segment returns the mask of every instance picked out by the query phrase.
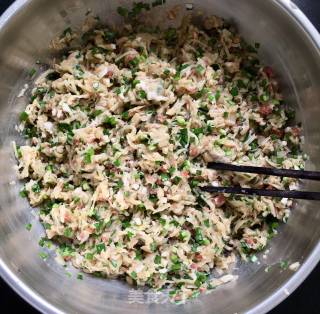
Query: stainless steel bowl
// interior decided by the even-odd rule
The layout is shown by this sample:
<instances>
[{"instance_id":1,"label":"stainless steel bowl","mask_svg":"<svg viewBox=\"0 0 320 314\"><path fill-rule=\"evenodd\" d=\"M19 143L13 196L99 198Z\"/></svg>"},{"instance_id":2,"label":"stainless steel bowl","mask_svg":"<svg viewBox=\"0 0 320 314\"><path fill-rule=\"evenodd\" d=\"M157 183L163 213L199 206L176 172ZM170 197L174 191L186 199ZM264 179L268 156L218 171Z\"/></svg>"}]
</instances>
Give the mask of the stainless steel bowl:
<instances>
[{"instance_id":1,"label":"stainless steel bowl","mask_svg":"<svg viewBox=\"0 0 320 314\"><path fill-rule=\"evenodd\" d=\"M319 204L315 202L298 202L287 225L283 226L278 237L272 241L270 253L266 259L260 257L260 264L240 264L235 273L239 274L239 280L216 290L211 294L179 306L168 303L157 304L145 298L143 304L131 303L134 294L124 282L113 280L104 280L88 276L82 281L76 279L76 271L70 267L71 279L66 274L66 270L56 263L52 256L46 261L40 260L38 241L43 231L41 226L32 213L26 201L18 198L19 184L13 184L16 179L12 167L14 160L10 142L14 139L21 142L14 128L17 121L17 115L28 99L15 97L29 76L25 73L39 60L46 62L50 60L49 41L69 25L80 25L86 12L90 8L104 20L115 24L121 22L115 11L118 5L126 5L131 1L63 0L17 0L0 19L0 160L0 275L12 286L15 291L39 310L48 313L165 313L265 313L279 303L301 283L317 263L320 257L320 217ZM304 125L305 149L311 158L307 168L320 169L320 38L318 33L297 7L289 1L271 0L214 0L190 1L186 3L194 3L194 10L222 16L233 21L247 40L261 42L261 58L276 69L288 102L297 108L298 118ZM167 23L162 13L174 4L180 4L184 14L186 2L169 0L165 7L158 8L154 16L154 23ZM295 273L289 270L280 270L277 263L281 260L301 263L300 269ZM29 233L24 226L31 221L34 227ZM307 184L306 188L313 189L320 188L314 184ZM270 263L274 265L267 274L265 269Z\"/></svg>"}]
</instances>

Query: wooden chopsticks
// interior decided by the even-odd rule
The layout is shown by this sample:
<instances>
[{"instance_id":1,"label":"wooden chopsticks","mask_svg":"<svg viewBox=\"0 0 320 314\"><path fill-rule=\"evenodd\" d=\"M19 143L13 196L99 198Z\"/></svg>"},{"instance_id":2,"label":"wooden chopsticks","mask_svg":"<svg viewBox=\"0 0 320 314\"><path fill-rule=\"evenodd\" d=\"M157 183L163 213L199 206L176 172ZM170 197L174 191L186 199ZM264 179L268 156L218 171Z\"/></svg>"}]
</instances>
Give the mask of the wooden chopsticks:
<instances>
[{"instance_id":1,"label":"wooden chopsticks","mask_svg":"<svg viewBox=\"0 0 320 314\"><path fill-rule=\"evenodd\" d=\"M252 173L276 176L297 178L301 179L318 180L320 181L320 171L291 170L293 169L281 169L261 167L250 166L236 165L221 163L214 163L212 162L207 165L208 168L216 170L229 171ZM281 190L262 189L248 188L243 188L239 186L230 187L203 186L205 187L201 187L202 190L208 192L224 193L237 194L249 195L264 196L286 198L301 199L316 200L320 200L320 192L301 191Z\"/></svg>"}]
</instances>

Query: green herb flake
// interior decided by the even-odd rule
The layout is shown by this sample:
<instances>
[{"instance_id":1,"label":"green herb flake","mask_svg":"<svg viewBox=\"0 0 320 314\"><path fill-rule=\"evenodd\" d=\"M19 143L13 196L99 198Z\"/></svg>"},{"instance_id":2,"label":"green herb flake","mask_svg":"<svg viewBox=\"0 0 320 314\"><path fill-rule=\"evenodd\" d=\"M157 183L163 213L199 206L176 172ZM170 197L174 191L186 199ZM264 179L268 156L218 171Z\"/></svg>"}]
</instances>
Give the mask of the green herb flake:
<instances>
[{"instance_id":1,"label":"green herb flake","mask_svg":"<svg viewBox=\"0 0 320 314\"><path fill-rule=\"evenodd\" d=\"M156 203L158 200L158 198L156 194L150 194L149 196L149 200L154 203Z\"/></svg>"},{"instance_id":2,"label":"green herb flake","mask_svg":"<svg viewBox=\"0 0 320 314\"><path fill-rule=\"evenodd\" d=\"M64 229L64 236L68 238L71 238L73 234L73 231L71 227L68 227Z\"/></svg>"},{"instance_id":3,"label":"green herb flake","mask_svg":"<svg viewBox=\"0 0 320 314\"><path fill-rule=\"evenodd\" d=\"M19 117L20 119L20 121L27 121L29 116L27 112L23 111L24 112L21 112Z\"/></svg>"},{"instance_id":4,"label":"green herb flake","mask_svg":"<svg viewBox=\"0 0 320 314\"><path fill-rule=\"evenodd\" d=\"M122 228L125 229L131 226L130 221L128 220L124 221L122 223Z\"/></svg>"},{"instance_id":5,"label":"green herb flake","mask_svg":"<svg viewBox=\"0 0 320 314\"><path fill-rule=\"evenodd\" d=\"M110 117L106 117L104 120L104 123L108 126L112 128L113 128L117 125L117 121L115 117L108 116Z\"/></svg>"},{"instance_id":6,"label":"green herb flake","mask_svg":"<svg viewBox=\"0 0 320 314\"><path fill-rule=\"evenodd\" d=\"M233 97L234 97L238 96L239 92L238 93L238 88L237 87L233 87L230 92Z\"/></svg>"},{"instance_id":7,"label":"green herb flake","mask_svg":"<svg viewBox=\"0 0 320 314\"><path fill-rule=\"evenodd\" d=\"M221 96L221 91L219 90L217 90L215 94L215 98L217 102L220 98Z\"/></svg>"},{"instance_id":8,"label":"green herb flake","mask_svg":"<svg viewBox=\"0 0 320 314\"><path fill-rule=\"evenodd\" d=\"M178 135L178 137L180 144L184 147L188 145L189 141L189 137L188 130L187 128L182 128L184 129L181 129Z\"/></svg>"},{"instance_id":9,"label":"green herb flake","mask_svg":"<svg viewBox=\"0 0 320 314\"><path fill-rule=\"evenodd\" d=\"M114 164L117 168L118 167L122 164L121 163L120 159L116 159L114 162Z\"/></svg>"},{"instance_id":10,"label":"green herb flake","mask_svg":"<svg viewBox=\"0 0 320 314\"><path fill-rule=\"evenodd\" d=\"M195 69L196 73L200 75L204 73L205 69L202 65L198 64Z\"/></svg>"},{"instance_id":11,"label":"green herb flake","mask_svg":"<svg viewBox=\"0 0 320 314\"><path fill-rule=\"evenodd\" d=\"M166 224L166 220L162 218L160 218L159 221L162 226L165 226Z\"/></svg>"},{"instance_id":12,"label":"green herb flake","mask_svg":"<svg viewBox=\"0 0 320 314\"><path fill-rule=\"evenodd\" d=\"M200 291L198 290L196 290L192 293L191 298L196 298L200 295Z\"/></svg>"},{"instance_id":13,"label":"green herb flake","mask_svg":"<svg viewBox=\"0 0 320 314\"><path fill-rule=\"evenodd\" d=\"M127 235L129 239L130 240L135 234L132 232L131 231L127 231Z\"/></svg>"},{"instance_id":14,"label":"green herb flake","mask_svg":"<svg viewBox=\"0 0 320 314\"><path fill-rule=\"evenodd\" d=\"M137 57L135 57L135 58L129 61L129 65L134 68L135 68L139 65L140 61L141 60Z\"/></svg>"},{"instance_id":15,"label":"green herb flake","mask_svg":"<svg viewBox=\"0 0 320 314\"><path fill-rule=\"evenodd\" d=\"M135 255L135 260L137 260L141 261L143 259L143 255L141 250L139 249L138 248L135 252L136 256Z\"/></svg>"},{"instance_id":16,"label":"green herb flake","mask_svg":"<svg viewBox=\"0 0 320 314\"><path fill-rule=\"evenodd\" d=\"M280 261L280 268L284 270L288 269L289 265L289 264L287 260L284 260Z\"/></svg>"},{"instance_id":17,"label":"green herb flake","mask_svg":"<svg viewBox=\"0 0 320 314\"><path fill-rule=\"evenodd\" d=\"M137 278L137 273L134 271L133 270L130 274L130 275L135 281Z\"/></svg>"},{"instance_id":18,"label":"green herb flake","mask_svg":"<svg viewBox=\"0 0 320 314\"><path fill-rule=\"evenodd\" d=\"M269 95L267 94L262 94L260 97L260 101L265 102L267 102L269 99Z\"/></svg>"},{"instance_id":19,"label":"green herb flake","mask_svg":"<svg viewBox=\"0 0 320 314\"><path fill-rule=\"evenodd\" d=\"M173 174L176 170L176 168L172 166L171 166L168 171L171 177Z\"/></svg>"},{"instance_id":20,"label":"green herb flake","mask_svg":"<svg viewBox=\"0 0 320 314\"><path fill-rule=\"evenodd\" d=\"M187 239L189 235L189 232L186 230L182 230L181 232L180 230L179 237L182 241L183 241Z\"/></svg>"},{"instance_id":21,"label":"green herb flake","mask_svg":"<svg viewBox=\"0 0 320 314\"><path fill-rule=\"evenodd\" d=\"M39 183L36 183L32 185L32 188L31 188L34 193L39 194L41 192L41 188Z\"/></svg>"},{"instance_id":22,"label":"green herb flake","mask_svg":"<svg viewBox=\"0 0 320 314\"><path fill-rule=\"evenodd\" d=\"M142 99L147 99L147 95L145 91L143 90L139 90L137 93L139 98Z\"/></svg>"},{"instance_id":23,"label":"green herb flake","mask_svg":"<svg viewBox=\"0 0 320 314\"><path fill-rule=\"evenodd\" d=\"M178 176L175 176L172 180L172 182L176 185L177 185L181 182L182 178Z\"/></svg>"},{"instance_id":24,"label":"green herb flake","mask_svg":"<svg viewBox=\"0 0 320 314\"><path fill-rule=\"evenodd\" d=\"M116 184L116 188L119 189L121 189L124 185L124 184L123 180L119 179Z\"/></svg>"},{"instance_id":25,"label":"green herb flake","mask_svg":"<svg viewBox=\"0 0 320 314\"><path fill-rule=\"evenodd\" d=\"M250 260L252 263L256 263L258 260L257 256L253 254L253 255L250 256Z\"/></svg>"},{"instance_id":26,"label":"green herb flake","mask_svg":"<svg viewBox=\"0 0 320 314\"><path fill-rule=\"evenodd\" d=\"M176 120L178 125L182 127L184 127L188 124L187 123L183 117L179 116L176 118Z\"/></svg>"},{"instance_id":27,"label":"green herb flake","mask_svg":"<svg viewBox=\"0 0 320 314\"><path fill-rule=\"evenodd\" d=\"M89 260L93 260L94 256L93 253L86 253L85 255L85 259Z\"/></svg>"},{"instance_id":28,"label":"green herb flake","mask_svg":"<svg viewBox=\"0 0 320 314\"><path fill-rule=\"evenodd\" d=\"M101 252L106 250L105 244L104 243L100 243L96 245L96 250L97 254L100 254Z\"/></svg>"},{"instance_id":29,"label":"green herb flake","mask_svg":"<svg viewBox=\"0 0 320 314\"><path fill-rule=\"evenodd\" d=\"M47 223L43 223L43 225L46 230L50 230L51 228L51 224Z\"/></svg>"},{"instance_id":30,"label":"green herb flake","mask_svg":"<svg viewBox=\"0 0 320 314\"><path fill-rule=\"evenodd\" d=\"M91 115L92 118L95 118L103 113L103 111L99 109L98 110L94 110Z\"/></svg>"},{"instance_id":31,"label":"green herb flake","mask_svg":"<svg viewBox=\"0 0 320 314\"><path fill-rule=\"evenodd\" d=\"M177 262L173 264L172 263L171 270L171 271L176 272L181 270L181 266L182 266L181 262Z\"/></svg>"},{"instance_id":32,"label":"green herb flake","mask_svg":"<svg viewBox=\"0 0 320 314\"><path fill-rule=\"evenodd\" d=\"M130 112L126 111L122 113L122 116L121 116L124 121L128 121L130 117L129 118L129 113Z\"/></svg>"},{"instance_id":33,"label":"green herb flake","mask_svg":"<svg viewBox=\"0 0 320 314\"><path fill-rule=\"evenodd\" d=\"M26 230L30 231L32 229L32 225L33 224L29 223L28 224L27 223L25 227L26 229Z\"/></svg>"},{"instance_id":34,"label":"green herb flake","mask_svg":"<svg viewBox=\"0 0 320 314\"><path fill-rule=\"evenodd\" d=\"M20 197L25 198L28 196L28 193L25 188L23 189L19 192Z\"/></svg>"},{"instance_id":35,"label":"green herb flake","mask_svg":"<svg viewBox=\"0 0 320 314\"><path fill-rule=\"evenodd\" d=\"M157 250L157 246L158 247L156 242L152 242L150 245L150 249L153 253L154 252Z\"/></svg>"},{"instance_id":36,"label":"green herb flake","mask_svg":"<svg viewBox=\"0 0 320 314\"><path fill-rule=\"evenodd\" d=\"M40 247L46 247L50 249L52 245L52 242L51 241L44 237L42 237L39 241L38 243Z\"/></svg>"},{"instance_id":37,"label":"green herb flake","mask_svg":"<svg viewBox=\"0 0 320 314\"><path fill-rule=\"evenodd\" d=\"M172 254L170 258L173 263L175 263L179 261L179 259L177 255L176 254Z\"/></svg>"},{"instance_id":38,"label":"green herb flake","mask_svg":"<svg viewBox=\"0 0 320 314\"><path fill-rule=\"evenodd\" d=\"M75 65L74 70L74 76L78 79L82 79L84 74L84 72L81 67L80 64L76 64L78 65Z\"/></svg>"},{"instance_id":39,"label":"green herb flake","mask_svg":"<svg viewBox=\"0 0 320 314\"><path fill-rule=\"evenodd\" d=\"M199 288L200 286L208 280L208 275L205 273L201 272L197 272L196 275L195 285Z\"/></svg>"},{"instance_id":40,"label":"green herb flake","mask_svg":"<svg viewBox=\"0 0 320 314\"><path fill-rule=\"evenodd\" d=\"M195 230L195 241L200 244L204 243L203 242L203 238L204 240L203 236L202 231L200 227L197 227Z\"/></svg>"},{"instance_id":41,"label":"green herb flake","mask_svg":"<svg viewBox=\"0 0 320 314\"><path fill-rule=\"evenodd\" d=\"M192 128L192 132L198 137L202 134L204 134L204 128L200 127L196 128Z\"/></svg>"},{"instance_id":42,"label":"green herb flake","mask_svg":"<svg viewBox=\"0 0 320 314\"><path fill-rule=\"evenodd\" d=\"M165 69L163 73L165 76L169 76L170 74L170 70L169 69Z\"/></svg>"},{"instance_id":43,"label":"green herb flake","mask_svg":"<svg viewBox=\"0 0 320 314\"><path fill-rule=\"evenodd\" d=\"M195 180L197 179L192 179L190 183L191 188L194 188L198 186L200 182L201 181Z\"/></svg>"},{"instance_id":44,"label":"green herb flake","mask_svg":"<svg viewBox=\"0 0 320 314\"><path fill-rule=\"evenodd\" d=\"M84 156L84 160L85 164L90 164L92 162L92 158L94 155L94 150L92 147L90 148L85 152Z\"/></svg>"},{"instance_id":45,"label":"green herb flake","mask_svg":"<svg viewBox=\"0 0 320 314\"><path fill-rule=\"evenodd\" d=\"M161 173L160 176L162 181L164 182L169 180L170 178L170 176L166 173Z\"/></svg>"},{"instance_id":46,"label":"green herb flake","mask_svg":"<svg viewBox=\"0 0 320 314\"><path fill-rule=\"evenodd\" d=\"M44 252L40 252L39 255L43 260L46 260L47 259L49 255L48 254Z\"/></svg>"},{"instance_id":47,"label":"green herb flake","mask_svg":"<svg viewBox=\"0 0 320 314\"><path fill-rule=\"evenodd\" d=\"M29 77L33 77L36 73L37 72L35 68L31 68L28 73Z\"/></svg>"},{"instance_id":48,"label":"green herb flake","mask_svg":"<svg viewBox=\"0 0 320 314\"><path fill-rule=\"evenodd\" d=\"M135 88L140 82L140 81L136 79L132 81L132 87Z\"/></svg>"},{"instance_id":49,"label":"green herb flake","mask_svg":"<svg viewBox=\"0 0 320 314\"><path fill-rule=\"evenodd\" d=\"M156 255L154 259L154 263L157 264L161 264L161 256L160 255Z\"/></svg>"},{"instance_id":50,"label":"green herb flake","mask_svg":"<svg viewBox=\"0 0 320 314\"><path fill-rule=\"evenodd\" d=\"M118 265L116 261L112 259L110 260L112 261L110 261L113 267L116 268Z\"/></svg>"}]
</instances>

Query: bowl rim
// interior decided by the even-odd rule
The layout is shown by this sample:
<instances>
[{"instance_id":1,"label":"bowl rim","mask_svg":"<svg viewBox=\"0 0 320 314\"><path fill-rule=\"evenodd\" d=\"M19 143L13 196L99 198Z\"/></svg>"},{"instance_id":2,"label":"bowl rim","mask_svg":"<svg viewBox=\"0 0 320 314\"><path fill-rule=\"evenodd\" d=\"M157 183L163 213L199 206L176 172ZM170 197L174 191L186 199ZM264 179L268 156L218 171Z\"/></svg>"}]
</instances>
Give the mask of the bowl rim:
<instances>
[{"instance_id":1,"label":"bowl rim","mask_svg":"<svg viewBox=\"0 0 320 314\"><path fill-rule=\"evenodd\" d=\"M283 285L271 294L264 300L247 311L247 314L264 314L271 310L286 298L302 283L315 267L318 263L320 259L320 239L317 244L301 266ZM0 275L5 282L22 298L42 313L59 314L65 313L43 298L36 292L22 281L4 262L0 257ZM278 6L279 10L284 11L301 29L309 39L310 43L312 43L320 58L320 34L310 21L297 5L290 0L272 0L272 2ZM0 34L6 25L24 6L28 4L32 0L15 0L0 17Z\"/></svg>"}]
</instances>

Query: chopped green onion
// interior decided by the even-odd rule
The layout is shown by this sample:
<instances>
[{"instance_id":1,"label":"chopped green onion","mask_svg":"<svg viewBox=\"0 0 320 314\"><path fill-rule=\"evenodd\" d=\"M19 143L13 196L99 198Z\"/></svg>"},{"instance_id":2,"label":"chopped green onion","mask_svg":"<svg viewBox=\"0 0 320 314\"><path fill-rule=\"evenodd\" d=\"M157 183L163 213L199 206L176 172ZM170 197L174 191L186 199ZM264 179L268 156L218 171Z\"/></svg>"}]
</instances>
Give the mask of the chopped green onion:
<instances>
[{"instance_id":1,"label":"chopped green onion","mask_svg":"<svg viewBox=\"0 0 320 314\"><path fill-rule=\"evenodd\" d=\"M117 168L118 167L122 164L121 163L120 159L116 159L114 162L114 164Z\"/></svg>"},{"instance_id":2,"label":"chopped green onion","mask_svg":"<svg viewBox=\"0 0 320 314\"><path fill-rule=\"evenodd\" d=\"M24 111L20 113L20 121L27 121L29 116L27 112Z\"/></svg>"},{"instance_id":3,"label":"chopped green onion","mask_svg":"<svg viewBox=\"0 0 320 314\"><path fill-rule=\"evenodd\" d=\"M186 126L187 124L184 118L180 116L179 115L176 119L178 125L182 127Z\"/></svg>"},{"instance_id":4,"label":"chopped green onion","mask_svg":"<svg viewBox=\"0 0 320 314\"><path fill-rule=\"evenodd\" d=\"M110 261L113 267L116 268L118 266L116 261L112 259L110 260L112 261Z\"/></svg>"},{"instance_id":5,"label":"chopped green onion","mask_svg":"<svg viewBox=\"0 0 320 314\"><path fill-rule=\"evenodd\" d=\"M160 176L162 181L168 181L170 178L170 176L166 173L161 173Z\"/></svg>"},{"instance_id":6,"label":"chopped green onion","mask_svg":"<svg viewBox=\"0 0 320 314\"><path fill-rule=\"evenodd\" d=\"M26 230L30 231L32 229L32 225L33 224L29 223L28 224L27 223L25 227L26 229Z\"/></svg>"},{"instance_id":7,"label":"chopped green onion","mask_svg":"<svg viewBox=\"0 0 320 314\"><path fill-rule=\"evenodd\" d=\"M284 270L286 270L287 269L289 265L288 261L284 260L280 262L280 267Z\"/></svg>"},{"instance_id":8,"label":"chopped green onion","mask_svg":"<svg viewBox=\"0 0 320 314\"><path fill-rule=\"evenodd\" d=\"M28 195L28 193L25 188L19 192L19 195L23 198L27 197Z\"/></svg>"},{"instance_id":9,"label":"chopped green onion","mask_svg":"<svg viewBox=\"0 0 320 314\"><path fill-rule=\"evenodd\" d=\"M106 250L105 244L104 243L100 243L96 245L96 250L99 255L101 252Z\"/></svg>"},{"instance_id":10,"label":"chopped green onion","mask_svg":"<svg viewBox=\"0 0 320 314\"><path fill-rule=\"evenodd\" d=\"M147 95L145 91L143 90L139 90L137 93L139 98L142 99L146 99L147 97Z\"/></svg>"},{"instance_id":11,"label":"chopped green onion","mask_svg":"<svg viewBox=\"0 0 320 314\"><path fill-rule=\"evenodd\" d=\"M189 140L188 129L186 128L182 128L184 129L181 129L178 135L178 137L180 144L184 147L188 144Z\"/></svg>"},{"instance_id":12,"label":"chopped green onion","mask_svg":"<svg viewBox=\"0 0 320 314\"><path fill-rule=\"evenodd\" d=\"M104 123L108 126L113 128L114 127L117 125L117 119L116 121L115 117L107 117L104 119Z\"/></svg>"},{"instance_id":13,"label":"chopped green onion","mask_svg":"<svg viewBox=\"0 0 320 314\"><path fill-rule=\"evenodd\" d=\"M136 280L137 278L137 273L134 271L133 270L130 274L131 277Z\"/></svg>"},{"instance_id":14,"label":"chopped green onion","mask_svg":"<svg viewBox=\"0 0 320 314\"><path fill-rule=\"evenodd\" d=\"M92 147L90 148L85 152L84 156L84 160L85 164L90 164L92 162L92 158L94 155L94 150Z\"/></svg>"},{"instance_id":15,"label":"chopped green onion","mask_svg":"<svg viewBox=\"0 0 320 314\"><path fill-rule=\"evenodd\" d=\"M85 255L85 259L89 260L93 260L94 256L93 253L86 253Z\"/></svg>"},{"instance_id":16,"label":"chopped green onion","mask_svg":"<svg viewBox=\"0 0 320 314\"><path fill-rule=\"evenodd\" d=\"M250 260L253 264L254 263L258 261L258 257L257 259L256 255L252 255L250 256Z\"/></svg>"},{"instance_id":17,"label":"chopped green onion","mask_svg":"<svg viewBox=\"0 0 320 314\"><path fill-rule=\"evenodd\" d=\"M48 258L48 254L44 252L40 252L39 255L43 260L46 260Z\"/></svg>"},{"instance_id":18,"label":"chopped green onion","mask_svg":"<svg viewBox=\"0 0 320 314\"><path fill-rule=\"evenodd\" d=\"M73 231L71 227L66 227L68 228L65 228L64 232L64 236L68 238L71 238L73 234Z\"/></svg>"},{"instance_id":19,"label":"chopped green onion","mask_svg":"<svg viewBox=\"0 0 320 314\"><path fill-rule=\"evenodd\" d=\"M181 230L183 231L180 231L179 235L180 239L184 241L184 240L188 238L189 234L189 232L185 230Z\"/></svg>"},{"instance_id":20,"label":"chopped green onion","mask_svg":"<svg viewBox=\"0 0 320 314\"><path fill-rule=\"evenodd\" d=\"M238 88L237 87L233 87L230 92L233 97L234 97L238 96L239 92L238 93Z\"/></svg>"},{"instance_id":21,"label":"chopped green onion","mask_svg":"<svg viewBox=\"0 0 320 314\"><path fill-rule=\"evenodd\" d=\"M36 183L34 184L33 184L32 188L31 188L33 192L38 194L39 193L41 192L41 188L39 184L40 183Z\"/></svg>"},{"instance_id":22,"label":"chopped green onion","mask_svg":"<svg viewBox=\"0 0 320 314\"><path fill-rule=\"evenodd\" d=\"M205 70L205 69L202 65L198 64L195 69L198 75L199 74L203 74Z\"/></svg>"},{"instance_id":23,"label":"chopped green onion","mask_svg":"<svg viewBox=\"0 0 320 314\"><path fill-rule=\"evenodd\" d=\"M181 182L182 178L178 176L175 176L172 180L175 185L177 185Z\"/></svg>"},{"instance_id":24,"label":"chopped green onion","mask_svg":"<svg viewBox=\"0 0 320 314\"><path fill-rule=\"evenodd\" d=\"M156 255L154 259L154 263L157 264L161 264L161 256L160 255Z\"/></svg>"},{"instance_id":25,"label":"chopped green onion","mask_svg":"<svg viewBox=\"0 0 320 314\"><path fill-rule=\"evenodd\" d=\"M36 74L36 70L37 69L33 68L31 69L30 69L28 74L29 74L30 77L32 77Z\"/></svg>"}]
</instances>

